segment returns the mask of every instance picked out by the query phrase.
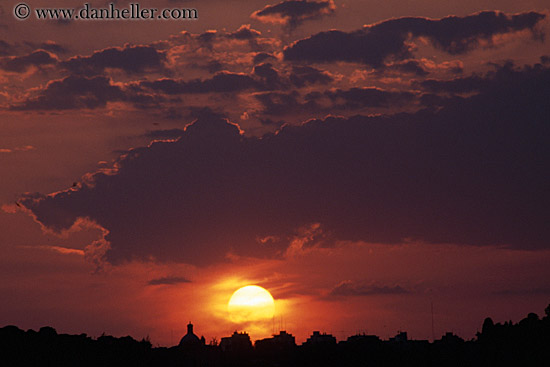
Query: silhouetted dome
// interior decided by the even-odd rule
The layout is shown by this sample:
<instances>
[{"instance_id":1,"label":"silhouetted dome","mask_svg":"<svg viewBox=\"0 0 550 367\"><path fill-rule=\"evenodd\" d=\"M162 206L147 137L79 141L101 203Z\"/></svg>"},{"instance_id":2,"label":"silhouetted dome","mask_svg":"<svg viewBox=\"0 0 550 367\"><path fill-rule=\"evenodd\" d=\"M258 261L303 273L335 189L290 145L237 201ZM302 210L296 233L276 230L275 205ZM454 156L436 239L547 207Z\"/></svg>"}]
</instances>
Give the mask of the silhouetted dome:
<instances>
[{"instance_id":1,"label":"silhouetted dome","mask_svg":"<svg viewBox=\"0 0 550 367\"><path fill-rule=\"evenodd\" d=\"M179 346L185 346L200 345L201 341L198 337L198 336L193 333L193 324L189 323L187 326L187 334L183 336L181 340L180 341Z\"/></svg>"},{"instance_id":2,"label":"silhouetted dome","mask_svg":"<svg viewBox=\"0 0 550 367\"><path fill-rule=\"evenodd\" d=\"M494 328L494 324L493 320L489 317L488 317L484 320L482 328L482 334L486 334L491 332Z\"/></svg>"}]
</instances>

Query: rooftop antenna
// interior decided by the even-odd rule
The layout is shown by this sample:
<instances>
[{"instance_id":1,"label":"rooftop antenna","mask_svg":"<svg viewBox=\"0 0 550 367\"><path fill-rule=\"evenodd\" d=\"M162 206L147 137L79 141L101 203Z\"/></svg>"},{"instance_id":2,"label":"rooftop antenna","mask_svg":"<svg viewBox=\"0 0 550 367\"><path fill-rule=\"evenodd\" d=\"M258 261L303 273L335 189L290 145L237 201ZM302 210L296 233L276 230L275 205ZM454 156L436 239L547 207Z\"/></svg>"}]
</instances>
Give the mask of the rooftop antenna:
<instances>
[{"instance_id":1,"label":"rooftop antenna","mask_svg":"<svg viewBox=\"0 0 550 367\"><path fill-rule=\"evenodd\" d=\"M432 342L436 341L435 340L434 323L434 319L433 304L433 300L431 300L431 324L432 338Z\"/></svg>"}]
</instances>

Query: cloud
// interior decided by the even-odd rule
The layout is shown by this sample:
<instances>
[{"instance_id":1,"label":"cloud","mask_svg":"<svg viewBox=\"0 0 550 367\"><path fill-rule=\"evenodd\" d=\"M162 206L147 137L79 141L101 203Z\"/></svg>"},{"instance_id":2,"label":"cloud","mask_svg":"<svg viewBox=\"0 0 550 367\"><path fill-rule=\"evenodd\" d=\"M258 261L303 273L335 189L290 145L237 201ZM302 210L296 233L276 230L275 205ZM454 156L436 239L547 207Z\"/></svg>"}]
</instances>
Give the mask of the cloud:
<instances>
[{"instance_id":1,"label":"cloud","mask_svg":"<svg viewBox=\"0 0 550 367\"><path fill-rule=\"evenodd\" d=\"M227 38L241 40L251 40L257 38L261 36L261 32L258 31L251 28L251 27L248 23L247 25L243 25L238 29L234 32L228 33L226 36Z\"/></svg>"},{"instance_id":2,"label":"cloud","mask_svg":"<svg viewBox=\"0 0 550 367\"><path fill-rule=\"evenodd\" d=\"M11 44L3 40L0 40L0 56L5 56L12 55L14 52L14 46Z\"/></svg>"},{"instance_id":3,"label":"cloud","mask_svg":"<svg viewBox=\"0 0 550 367\"><path fill-rule=\"evenodd\" d=\"M329 113L336 111L356 111L369 108L395 108L404 106L416 100L416 95L411 92L389 91L377 88L351 88L346 90L339 89L329 90L322 92L314 91L302 96L295 90L288 92L283 92L275 91L255 94L254 97L260 102L263 107L260 113L271 116L277 116L294 115L302 113L322 112ZM320 82L324 84L325 79L328 75L312 73L310 74L302 74L301 79L294 78L294 82L302 85L306 84L307 77L310 77L309 82L313 82L319 76Z\"/></svg>"},{"instance_id":4,"label":"cloud","mask_svg":"<svg viewBox=\"0 0 550 367\"><path fill-rule=\"evenodd\" d=\"M548 248L550 195L548 190L550 157L549 115L550 69L539 64L520 68L506 66L486 75L487 85L476 94L447 102L441 108L383 116L328 117L322 120L310 120L299 126L284 125L277 133L258 137L246 137L236 124L204 111L175 142L156 142L147 147L133 149L119 159L113 169L86 175L81 186L49 195L26 195L18 202L30 210L38 221L55 232L70 228L78 218L86 218L105 229L106 259L114 264L137 259L182 262L203 265L226 260L228 254L261 257L283 256L304 228L315 228L318 235L306 246L329 245L338 241L360 241L392 245L406 241L504 247L535 250ZM277 240L262 242L263 237Z\"/></svg>"},{"instance_id":5,"label":"cloud","mask_svg":"<svg viewBox=\"0 0 550 367\"><path fill-rule=\"evenodd\" d=\"M29 249L36 249L50 251L55 252L59 254L66 255L72 255L85 256L85 252L83 250L58 246L54 246L38 245L36 246L20 246L18 247Z\"/></svg>"},{"instance_id":6,"label":"cloud","mask_svg":"<svg viewBox=\"0 0 550 367\"><path fill-rule=\"evenodd\" d=\"M344 90L338 89L334 91L329 91L324 93L334 102L335 102L332 108L341 109L358 109L368 107L397 107L413 100L415 96L409 92L397 92L387 91L376 88L352 88L348 90Z\"/></svg>"},{"instance_id":7,"label":"cloud","mask_svg":"<svg viewBox=\"0 0 550 367\"><path fill-rule=\"evenodd\" d=\"M378 295L382 295L405 294L410 292L398 285L393 286L383 285L377 285L373 283L369 284L357 283L350 281L342 281L337 285L330 291L329 296L338 297L368 296Z\"/></svg>"},{"instance_id":8,"label":"cloud","mask_svg":"<svg viewBox=\"0 0 550 367\"><path fill-rule=\"evenodd\" d=\"M436 93L451 93L455 94L466 93L479 90L482 86L488 80L477 75L473 75L465 77L448 80L427 79L417 84L420 87L425 90Z\"/></svg>"},{"instance_id":9,"label":"cloud","mask_svg":"<svg viewBox=\"0 0 550 367\"><path fill-rule=\"evenodd\" d=\"M165 100L162 96L146 93L138 88L136 89L133 85L117 84L112 82L110 78L103 76L96 76L90 77L79 75L72 75L62 79L51 81L43 88L33 91L24 100L9 106L8 109L15 111L45 111L105 108L109 102L122 102L129 103L139 109L156 108Z\"/></svg>"},{"instance_id":10,"label":"cloud","mask_svg":"<svg viewBox=\"0 0 550 367\"><path fill-rule=\"evenodd\" d=\"M425 37L435 47L450 54L464 54L479 46L481 41L490 45L494 36L524 30L531 30L533 35L537 35L535 28L538 22L545 18L543 13L532 12L510 15L494 11L486 11L464 17L450 16L438 20L416 17L409 17L393 19L367 26L359 30L348 32L333 30L316 34L308 38L300 40L289 46L284 51L284 58L289 61L328 62L335 62L342 61L363 63L374 68L382 68L387 60L399 61L413 57L409 38Z\"/></svg>"},{"instance_id":11,"label":"cloud","mask_svg":"<svg viewBox=\"0 0 550 367\"><path fill-rule=\"evenodd\" d=\"M175 276L170 276L166 277L163 277L155 279L150 280L148 283L150 285L172 285L184 283L189 283L191 282L187 278Z\"/></svg>"},{"instance_id":12,"label":"cloud","mask_svg":"<svg viewBox=\"0 0 550 367\"><path fill-rule=\"evenodd\" d=\"M318 111L322 109L314 99L305 102L301 102L299 93L295 90L290 92L269 92L256 94L254 96L263 106L261 113L271 116L281 116L306 112Z\"/></svg>"},{"instance_id":13,"label":"cloud","mask_svg":"<svg viewBox=\"0 0 550 367\"><path fill-rule=\"evenodd\" d=\"M263 52L258 52L254 57L253 62L254 64L258 64L268 59L276 59L273 55Z\"/></svg>"},{"instance_id":14,"label":"cloud","mask_svg":"<svg viewBox=\"0 0 550 367\"><path fill-rule=\"evenodd\" d=\"M57 58L51 55L50 53L43 50L37 50L27 55L21 56L8 57L0 60L0 68L6 71L14 72L18 73L22 73L28 70L31 66L39 67L47 65L52 65L58 62Z\"/></svg>"},{"instance_id":15,"label":"cloud","mask_svg":"<svg viewBox=\"0 0 550 367\"><path fill-rule=\"evenodd\" d=\"M278 70L275 69L272 64L268 63L264 63L255 66L253 70L254 74L262 80L263 85L262 89L270 90L281 89L286 89L287 82L280 77Z\"/></svg>"},{"instance_id":16,"label":"cloud","mask_svg":"<svg viewBox=\"0 0 550 367\"><path fill-rule=\"evenodd\" d=\"M307 85L319 83L320 84L328 84L334 80L332 76L328 73L312 67L308 66L294 66L291 73L289 77L291 82L297 87L302 87Z\"/></svg>"},{"instance_id":17,"label":"cloud","mask_svg":"<svg viewBox=\"0 0 550 367\"><path fill-rule=\"evenodd\" d=\"M219 72L210 79L203 80L199 79L188 81L178 80L166 78L153 81L144 81L139 83L140 86L151 90L161 92L170 95L187 94L198 93L196 94L207 93L226 93L237 92L257 87L258 83L249 76L245 74L225 72Z\"/></svg>"},{"instance_id":18,"label":"cloud","mask_svg":"<svg viewBox=\"0 0 550 367\"><path fill-rule=\"evenodd\" d=\"M57 43L53 41L37 42L26 41L25 44L33 49L40 49L48 51L57 54L64 54L68 53L69 50L64 46Z\"/></svg>"},{"instance_id":19,"label":"cloud","mask_svg":"<svg viewBox=\"0 0 550 367\"><path fill-rule=\"evenodd\" d=\"M23 145L25 146L20 146L13 148L0 148L0 153L5 153L24 152L31 151L36 149L34 146L30 145Z\"/></svg>"},{"instance_id":20,"label":"cloud","mask_svg":"<svg viewBox=\"0 0 550 367\"><path fill-rule=\"evenodd\" d=\"M19 104L10 106L9 109L22 111L29 110L65 110L85 108L90 109L105 107L108 102L118 101L122 101L126 99L124 92L120 87L111 83L110 79L102 76L97 76L89 78L82 76L70 76L60 80L56 80L48 83L47 85L37 96L31 97Z\"/></svg>"},{"instance_id":21,"label":"cloud","mask_svg":"<svg viewBox=\"0 0 550 367\"><path fill-rule=\"evenodd\" d=\"M293 30L307 20L312 20L321 18L321 17L333 14L336 8L333 0L321 1L293 0L286 0L274 5L267 5L261 10L255 12L250 16L253 18L263 22L270 23L284 24L289 30Z\"/></svg>"},{"instance_id":22,"label":"cloud","mask_svg":"<svg viewBox=\"0 0 550 367\"><path fill-rule=\"evenodd\" d=\"M411 74L415 75L419 77L423 77L427 76L430 72L425 68L421 61L412 59L410 60L405 60L389 64L380 69L380 71L393 71L398 74L402 73L403 74Z\"/></svg>"},{"instance_id":23,"label":"cloud","mask_svg":"<svg viewBox=\"0 0 550 367\"><path fill-rule=\"evenodd\" d=\"M165 65L166 57L164 53L150 46L133 46L127 45L123 48L117 47L109 48L99 51L94 52L91 56L76 56L60 63L62 67L75 74L94 75L100 74L109 68L121 70L129 74L136 74L146 72L163 72Z\"/></svg>"},{"instance_id":24,"label":"cloud","mask_svg":"<svg viewBox=\"0 0 550 367\"><path fill-rule=\"evenodd\" d=\"M149 131L145 136L150 138L157 139L176 139L182 136L185 132L185 130L176 128L172 129L168 129L158 130Z\"/></svg>"}]
</instances>

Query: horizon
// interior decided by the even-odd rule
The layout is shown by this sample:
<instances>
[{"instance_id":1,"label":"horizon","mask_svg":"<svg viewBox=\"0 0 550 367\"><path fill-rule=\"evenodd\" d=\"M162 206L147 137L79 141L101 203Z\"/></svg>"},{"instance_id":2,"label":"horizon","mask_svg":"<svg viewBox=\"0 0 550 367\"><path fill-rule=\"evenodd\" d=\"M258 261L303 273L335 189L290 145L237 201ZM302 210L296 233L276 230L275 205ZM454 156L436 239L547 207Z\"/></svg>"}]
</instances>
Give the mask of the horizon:
<instances>
[{"instance_id":1,"label":"horizon","mask_svg":"<svg viewBox=\"0 0 550 367\"><path fill-rule=\"evenodd\" d=\"M333 332L319 329L312 330L307 338L302 341L296 340L296 346L304 345L310 337L316 334L331 336L335 338L336 343L348 341L350 338L358 336L374 336L380 338L380 341L390 341L400 334L404 333L409 341L426 341L433 343L436 341L440 341L449 334L460 338L465 341L472 341L479 337L481 328L479 328L473 336L469 338L455 333L451 330L443 331L439 337L427 339L419 339L411 338L407 330L397 330L394 335L386 338L376 334L372 334L362 331L339 338ZM192 333L205 339L206 345L210 345L219 346L220 341L225 338L235 334L245 334L250 337L250 334L245 330L235 330L231 333L224 336L213 335L208 338L201 334L195 334L195 325L191 321L186 325L187 331L179 337L176 336L176 341L172 342L168 345L162 345L149 338L149 335L144 336L126 335L109 335L104 332L99 335L90 335L84 333L86 336L96 340L102 336L111 336L119 338L130 337L136 341L141 340L149 341L154 348L161 347L177 347L180 343L181 338L189 333L189 325L192 325ZM531 314L535 314L540 320L541 316L535 312L530 312L519 320L493 320L492 316L487 316L480 323L481 327L488 318L496 324L504 325L508 324L513 325L517 325L520 321L528 318ZM249 338L254 347L256 342L286 334L296 338L292 331L284 329L278 329L278 331L273 331L270 336L257 339ZM16 325L3 325L0 329L8 327L15 327L23 331L27 332L31 331L38 332L42 329L52 328L57 334L78 335L83 335L59 332L56 328L50 325L44 325L37 329L29 329L25 330L21 329ZM542 318L549 318L550 304L544 310L545 315Z\"/></svg>"}]
</instances>

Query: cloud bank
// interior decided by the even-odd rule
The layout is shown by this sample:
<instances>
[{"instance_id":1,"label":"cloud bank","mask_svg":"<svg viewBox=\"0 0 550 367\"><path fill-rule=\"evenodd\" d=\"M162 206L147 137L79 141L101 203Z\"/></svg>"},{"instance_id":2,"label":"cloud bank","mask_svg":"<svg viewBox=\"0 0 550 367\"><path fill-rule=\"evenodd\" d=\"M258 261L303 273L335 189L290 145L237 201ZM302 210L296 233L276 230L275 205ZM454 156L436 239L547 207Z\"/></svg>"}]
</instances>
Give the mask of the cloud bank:
<instances>
[{"instance_id":1,"label":"cloud bank","mask_svg":"<svg viewBox=\"0 0 550 367\"><path fill-rule=\"evenodd\" d=\"M507 64L484 76L476 95L440 100L438 106L417 112L385 116L330 117L308 121L300 126L285 126L277 133L258 138L245 136L238 126L217 115L204 113L184 130L176 142L156 142L147 147L131 150L119 159L114 169L88 175L81 186L47 196L34 194L23 197L19 202L32 211L38 221L52 230L60 231L71 227L78 218L87 218L107 230L105 240L111 245L106 254L107 261L118 263L135 259L156 259L162 261L178 261L202 265L224 260L228 253L255 257L282 256L301 229L315 226L318 240L307 241L307 246L328 245L337 241L363 241L389 244L412 240L425 242L500 246L525 249L548 249L550 194L548 190L550 157L550 107L545 99L550 93L550 69L538 64L532 67L516 68Z\"/></svg>"},{"instance_id":2,"label":"cloud bank","mask_svg":"<svg viewBox=\"0 0 550 367\"><path fill-rule=\"evenodd\" d=\"M426 38L435 47L445 52L453 55L464 54L478 47L483 43L491 45L493 36L525 30L530 30L534 37L541 37L536 28L537 23L545 18L545 14L532 12L510 15L494 11L487 11L463 17L451 16L436 20L418 17L410 17L391 19L350 32L334 30L319 33L296 42L285 49L284 58L289 61L301 61L323 63L328 63L341 61L362 63L374 68L380 68L384 66L385 61L408 59L412 57L413 49L412 40L421 37Z\"/></svg>"}]
</instances>

